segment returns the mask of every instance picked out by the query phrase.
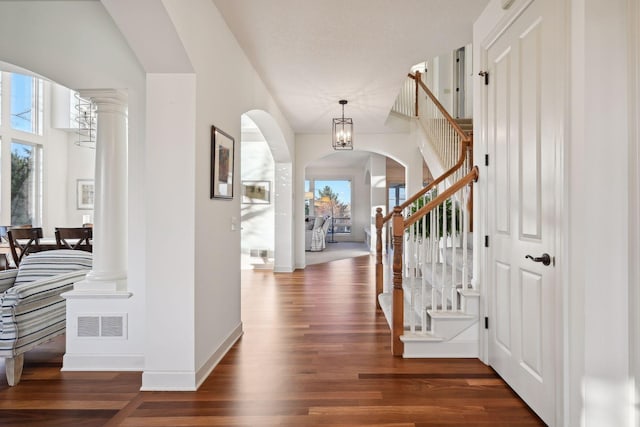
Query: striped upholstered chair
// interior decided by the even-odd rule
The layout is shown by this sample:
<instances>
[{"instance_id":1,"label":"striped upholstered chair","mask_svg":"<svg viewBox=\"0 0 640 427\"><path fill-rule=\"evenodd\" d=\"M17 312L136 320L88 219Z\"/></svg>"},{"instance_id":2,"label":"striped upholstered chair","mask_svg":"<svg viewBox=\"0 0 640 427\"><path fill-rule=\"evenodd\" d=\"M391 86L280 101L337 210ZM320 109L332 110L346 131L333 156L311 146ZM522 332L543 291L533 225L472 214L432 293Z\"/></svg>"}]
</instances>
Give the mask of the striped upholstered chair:
<instances>
[{"instance_id":1,"label":"striped upholstered chair","mask_svg":"<svg viewBox=\"0 0 640 427\"><path fill-rule=\"evenodd\" d=\"M8 384L12 386L19 382L22 373L24 353L38 345L64 333L66 325L66 304L60 293L72 290L74 283L83 279L92 266L92 254L88 252L64 249L33 253L23 259L18 269L0 271L0 357L5 357L5 367Z\"/></svg>"}]
</instances>

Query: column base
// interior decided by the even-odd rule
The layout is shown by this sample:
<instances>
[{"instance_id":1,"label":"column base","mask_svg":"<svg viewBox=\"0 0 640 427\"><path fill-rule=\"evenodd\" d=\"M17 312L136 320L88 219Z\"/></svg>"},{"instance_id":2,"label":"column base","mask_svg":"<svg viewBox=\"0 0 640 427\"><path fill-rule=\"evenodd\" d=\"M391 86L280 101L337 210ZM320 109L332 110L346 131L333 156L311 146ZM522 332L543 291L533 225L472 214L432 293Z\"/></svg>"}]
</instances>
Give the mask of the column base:
<instances>
[{"instance_id":1,"label":"column base","mask_svg":"<svg viewBox=\"0 0 640 427\"><path fill-rule=\"evenodd\" d=\"M97 273L92 271L87 274L85 279L74 284L74 291L106 292L110 293L127 292L127 280L126 273L118 274L120 273Z\"/></svg>"}]
</instances>

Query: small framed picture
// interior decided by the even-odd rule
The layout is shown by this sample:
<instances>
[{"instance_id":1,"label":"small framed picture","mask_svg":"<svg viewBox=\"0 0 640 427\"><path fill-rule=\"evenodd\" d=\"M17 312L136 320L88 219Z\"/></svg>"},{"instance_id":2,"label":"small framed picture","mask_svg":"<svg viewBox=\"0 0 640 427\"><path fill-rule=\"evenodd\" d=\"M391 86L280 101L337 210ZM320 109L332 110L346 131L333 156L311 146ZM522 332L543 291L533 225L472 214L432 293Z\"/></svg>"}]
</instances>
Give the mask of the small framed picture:
<instances>
[{"instance_id":1,"label":"small framed picture","mask_svg":"<svg viewBox=\"0 0 640 427\"><path fill-rule=\"evenodd\" d=\"M270 181L242 181L242 204L270 204Z\"/></svg>"},{"instance_id":2,"label":"small framed picture","mask_svg":"<svg viewBox=\"0 0 640 427\"><path fill-rule=\"evenodd\" d=\"M212 125L211 132L211 179L210 198L214 198L233 199L234 172L234 140L231 136L220 129Z\"/></svg>"},{"instance_id":3,"label":"small framed picture","mask_svg":"<svg viewBox=\"0 0 640 427\"><path fill-rule=\"evenodd\" d=\"M90 210L94 209L94 201L95 189L94 180L86 179L77 179L77 209L82 210Z\"/></svg>"}]
</instances>

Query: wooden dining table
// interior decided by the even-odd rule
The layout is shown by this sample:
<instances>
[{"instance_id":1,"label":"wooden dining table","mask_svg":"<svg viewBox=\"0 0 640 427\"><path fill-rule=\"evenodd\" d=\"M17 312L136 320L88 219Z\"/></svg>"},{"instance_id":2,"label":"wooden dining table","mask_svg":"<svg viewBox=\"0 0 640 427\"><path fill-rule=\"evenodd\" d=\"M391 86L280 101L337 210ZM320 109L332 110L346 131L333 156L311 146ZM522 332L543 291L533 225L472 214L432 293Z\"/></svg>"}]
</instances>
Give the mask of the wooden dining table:
<instances>
[{"instance_id":1,"label":"wooden dining table","mask_svg":"<svg viewBox=\"0 0 640 427\"><path fill-rule=\"evenodd\" d=\"M11 248L9 242L2 241L0 244L0 258L4 257L4 259L0 259L0 270L8 268L10 264L8 260L12 259ZM48 250L59 249L55 238L40 238L39 241L39 245L40 251L44 251Z\"/></svg>"}]
</instances>

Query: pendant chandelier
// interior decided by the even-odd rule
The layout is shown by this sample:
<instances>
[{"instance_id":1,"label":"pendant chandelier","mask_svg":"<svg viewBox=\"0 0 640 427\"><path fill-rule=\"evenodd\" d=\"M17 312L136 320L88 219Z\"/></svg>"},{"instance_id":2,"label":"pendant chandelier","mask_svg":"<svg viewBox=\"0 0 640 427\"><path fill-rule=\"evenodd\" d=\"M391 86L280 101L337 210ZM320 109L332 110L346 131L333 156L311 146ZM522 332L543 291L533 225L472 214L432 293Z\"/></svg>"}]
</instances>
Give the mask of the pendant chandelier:
<instances>
[{"instance_id":1,"label":"pendant chandelier","mask_svg":"<svg viewBox=\"0 0 640 427\"><path fill-rule=\"evenodd\" d=\"M339 103L342 107L342 118L333 118L332 135L332 143L334 150L353 150L353 122L352 118L344 118L344 107L348 101L346 100L340 100Z\"/></svg>"},{"instance_id":2,"label":"pendant chandelier","mask_svg":"<svg viewBox=\"0 0 640 427\"><path fill-rule=\"evenodd\" d=\"M96 143L97 119L95 104L88 99L80 97L80 93L76 92L74 93L75 101L75 117L78 138L75 144L81 147L96 149Z\"/></svg>"}]
</instances>

